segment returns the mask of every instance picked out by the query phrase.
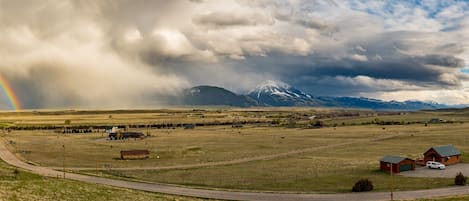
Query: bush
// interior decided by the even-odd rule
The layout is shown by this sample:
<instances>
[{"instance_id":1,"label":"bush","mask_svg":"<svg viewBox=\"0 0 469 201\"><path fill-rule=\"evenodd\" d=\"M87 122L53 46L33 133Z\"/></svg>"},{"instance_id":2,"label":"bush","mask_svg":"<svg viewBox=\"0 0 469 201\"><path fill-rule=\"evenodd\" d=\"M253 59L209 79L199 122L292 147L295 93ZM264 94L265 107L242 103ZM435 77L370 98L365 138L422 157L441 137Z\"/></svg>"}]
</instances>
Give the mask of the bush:
<instances>
[{"instance_id":1,"label":"bush","mask_svg":"<svg viewBox=\"0 0 469 201\"><path fill-rule=\"evenodd\" d=\"M320 128L324 127L324 123L321 121L316 121L313 125L314 128Z\"/></svg>"},{"instance_id":2,"label":"bush","mask_svg":"<svg viewBox=\"0 0 469 201\"><path fill-rule=\"evenodd\" d=\"M20 170L19 172L18 168L15 168L13 171L13 173L16 181L16 178L17 180L19 173L20 175Z\"/></svg>"},{"instance_id":3,"label":"bush","mask_svg":"<svg viewBox=\"0 0 469 201\"><path fill-rule=\"evenodd\" d=\"M360 179L360 180L356 182L352 189L353 192L359 192L372 191L373 189L373 185L371 181L367 179Z\"/></svg>"},{"instance_id":4,"label":"bush","mask_svg":"<svg viewBox=\"0 0 469 201\"><path fill-rule=\"evenodd\" d=\"M460 171L456 176L454 181L455 183L455 185L465 185L466 183L466 179L467 179Z\"/></svg>"}]
</instances>

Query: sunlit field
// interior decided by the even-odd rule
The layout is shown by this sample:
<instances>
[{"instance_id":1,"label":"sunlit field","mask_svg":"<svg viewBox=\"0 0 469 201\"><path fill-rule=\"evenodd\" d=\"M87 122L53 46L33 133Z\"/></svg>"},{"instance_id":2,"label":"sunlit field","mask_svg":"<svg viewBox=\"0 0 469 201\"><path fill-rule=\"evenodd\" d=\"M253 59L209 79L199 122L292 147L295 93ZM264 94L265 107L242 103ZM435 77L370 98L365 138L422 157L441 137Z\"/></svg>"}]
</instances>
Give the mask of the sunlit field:
<instances>
[{"instance_id":1,"label":"sunlit field","mask_svg":"<svg viewBox=\"0 0 469 201\"><path fill-rule=\"evenodd\" d=\"M256 111L227 109L223 111L215 110L191 111L185 110L165 111L164 115L154 111L146 113L109 113L65 114L47 114L47 119L54 119L53 122L39 120L43 114L4 115L3 119L21 119L23 126L58 125L68 119L73 123L61 126L80 126L81 121L88 126L125 124L127 122L144 125L156 122L171 122L173 126L160 128L144 127L138 128L128 127L133 131L140 131L148 135L146 139L108 140L106 133L99 129L93 133L64 134L55 130L8 130L6 125L2 135L10 150L17 154L20 158L33 164L61 169L65 166L68 171L123 179L187 185L208 188L219 188L249 190L318 192L348 192L355 181L361 178L369 178L374 182L376 191L390 190L390 175L379 171L379 159L385 155L398 155L414 158L420 157L432 145L453 144L463 152L463 161L469 161L464 156L469 150L469 143L466 132L469 128L465 111L402 113L378 113L360 110L356 111L295 109L291 111L277 110ZM452 179L412 178L397 176L397 190L422 189L447 186L452 185ZM145 160L120 160L120 150L143 149L150 151L150 158ZM194 129L184 129L182 119L192 119L202 124ZM446 119L448 123L424 125L432 118ZM242 128L234 128L230 125L249 118L253 122L245 121ZM318 121L322 122L325 127L315 128L310 126ZM340 116L347 111L358 115L350 116ZM318 115L316 119L306 119L313 115ZM384 125L388 122L401 125ZM210 118L219 115L216 120ZM165 115L165 120L158 119Z\"/></svg>"}]
</instances>

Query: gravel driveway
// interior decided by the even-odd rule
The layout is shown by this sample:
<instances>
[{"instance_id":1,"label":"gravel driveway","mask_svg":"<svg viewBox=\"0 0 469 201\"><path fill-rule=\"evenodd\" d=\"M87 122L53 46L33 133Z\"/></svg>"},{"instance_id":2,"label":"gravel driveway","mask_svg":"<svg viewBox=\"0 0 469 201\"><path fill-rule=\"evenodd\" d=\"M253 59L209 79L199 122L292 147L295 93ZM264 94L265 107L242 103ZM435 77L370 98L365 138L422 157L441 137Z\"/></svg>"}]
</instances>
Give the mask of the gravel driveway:
<instances>
[{"instance_id":1,"label":"gravel driveway","mask_svg":"<svg viewBox=\"0 0 469 201\"><path fill-rule=\"evenodd\" d=\"M453 178L455 177L457 173L462 172L464 176L469 176L469 164L465 164L461 163L459 164L452 165L446 166L446 170L431 169L424 167L417 166L415 170L416 171L408 171L400 173L400 175L410 177L426 177L447 178Z\"/></svg>"}]
</instances>

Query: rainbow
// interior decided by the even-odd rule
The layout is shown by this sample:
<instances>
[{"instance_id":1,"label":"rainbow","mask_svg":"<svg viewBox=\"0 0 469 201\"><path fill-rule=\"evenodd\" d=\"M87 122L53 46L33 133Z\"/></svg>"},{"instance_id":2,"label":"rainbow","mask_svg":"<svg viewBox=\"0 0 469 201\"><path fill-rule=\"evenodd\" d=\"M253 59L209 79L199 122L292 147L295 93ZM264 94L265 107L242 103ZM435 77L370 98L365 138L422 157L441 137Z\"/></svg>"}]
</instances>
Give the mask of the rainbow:
<instances>
[{"instance_id":1,"label":"rainbow","mask_svg":"<svg viewBox=\"0 0 469 201\"><path fill-rule=\"evenodd\" d=\"M8 100L10 106L13 110L17 110L21 109L21 104L19 100L13 90L10 85L4 77L0 74L0 86L3 92L6 96Z\"/></svg>"}]
</instances>

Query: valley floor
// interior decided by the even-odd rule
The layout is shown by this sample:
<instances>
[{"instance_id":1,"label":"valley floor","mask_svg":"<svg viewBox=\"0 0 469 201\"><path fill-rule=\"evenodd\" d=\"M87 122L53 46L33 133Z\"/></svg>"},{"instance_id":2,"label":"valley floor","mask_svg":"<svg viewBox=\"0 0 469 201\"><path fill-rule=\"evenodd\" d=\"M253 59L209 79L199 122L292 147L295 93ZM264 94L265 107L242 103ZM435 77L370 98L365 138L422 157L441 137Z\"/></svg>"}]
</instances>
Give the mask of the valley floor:
<instances>
[{"instance_id":1,"label":"valley floor","mask_svg":"<svg viewBox=\"0 0 469 201\"><path fill-rule=\"evenodd\" d=\"M143 113L112 113L113 118L121 124L128 121L137 124L147 125L155 121L173 126L161 128L134 127L129 130L143 132L151 136L141 140L106 140L106 133L63 134L54 130L36 130L38 126L56 125L64 119L71 119L75 126L89 126L113 123L106 112L64 115L49 113L43 115L31 114L17 114L0 115L0 121L13 122L16 129L31 127L36 128L31 130L3 130L2 135L3 142L14 156L34 166L49 167L60 170L65 161L67 171L83 174L121 180L167 184L202 189L220 189L249 192L269 191L310 193L307 196L319 196L327 200L332 195L350 197L351 188L356 181L363 178L371 179L375 187L373 195L369 200L385 198L391 186L390 175L379 170L379 159L385 155L399 155L412 158L418 158L430 147L437 145L454 144L462 153L464 163L468 163L469 143L466 134L469 129L469 119L466 111L433 111L410 113L375 113L368 111L349 112L328 110L316 110L292 108L288 111L279 109L263 111L244 110L206 111L191 111L185 110ZM469 194L469 188L453 188L453 177L444 178L410 177L395 175L393 188L406 198L417 198L425 195L410 192L423 192L433 196L461 194ZM120 160L120 150L145 149L150 151L150 158L146 160ZM221 122L239 121L239 119L260 123L245 124L240 128L234 128ZM174 126L183 122L211 124L189 129ZM422 123L433 118L446 119L449 123L429 124ZM324 127L311 129L310 125L318 121L323 122ZM438 194L438 190L428 190L424 189L451 189L443 194ZM316 120L304 120L314 114L321 116ZM364 199L361 194L357 194L356 200ZM150 187L156 192L161 192L156 188ZM195 196L204 194L184 194ZM46 180L63 181L50 178ZM280 194L268 194L272 196Z\"/></svg>"}]
</instances>

